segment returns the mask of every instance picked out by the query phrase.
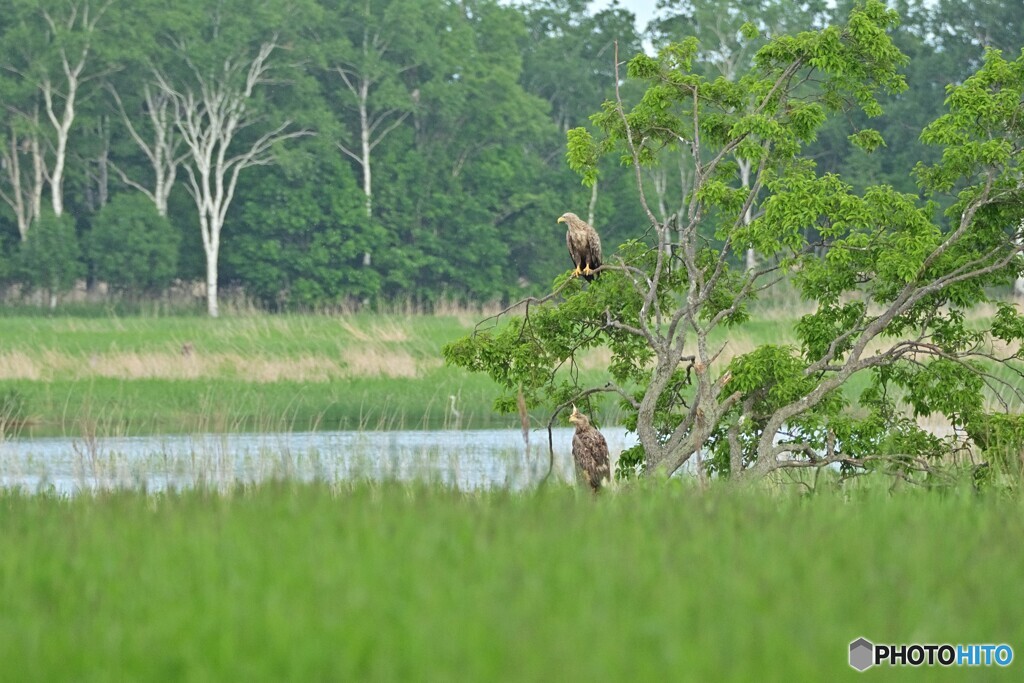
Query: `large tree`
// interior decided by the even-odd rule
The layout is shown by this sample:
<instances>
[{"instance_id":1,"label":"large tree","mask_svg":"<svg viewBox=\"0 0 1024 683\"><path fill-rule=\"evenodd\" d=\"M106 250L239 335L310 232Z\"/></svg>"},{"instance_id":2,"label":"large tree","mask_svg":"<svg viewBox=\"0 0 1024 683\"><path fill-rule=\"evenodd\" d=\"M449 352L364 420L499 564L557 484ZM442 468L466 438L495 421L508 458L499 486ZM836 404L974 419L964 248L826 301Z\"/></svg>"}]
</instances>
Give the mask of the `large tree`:
<instances>
[{"instance_id":1,"label":"large tree","mask_svg":"<svg viewBox=\"0 0 1024 683\"><path fill-rule=\"evenodd\" d=\"M274 163L274 147L288 139L310 134L309 130L294 125L292 119L282 116L275 122L269 122L263 91L275 83L294 77L285 63L275 64L274 57L282 48L280 34L268 33L264 23L240 14L221 16L219 6L213 13L210 26L172 36L167 47L170 57L153 66L152 85L171 103L173 122L187 155L182 164L186 179L186 187L196 206L206 265L206 294L208 315L218 316L218 271L221 233L242 172L247 168ZM283 9L277 6L277 10L262 18L280 19ZM269 6L260 6L267 13Z\"/></svg>"},{"instance_id":2,"label":"large tree","mask_svg":"<svg viewBox=\"0 0 1024 683\"><path fill-rule=\"evenodd\" d=\"M561 277L554 292L498 331L481 331L445 349L449 362L489 373L510 392L498 404L509 408L520 390L532 405L547 404L557 413L574 400L609 392L617 395L641 444L622 459L648 473L673 473L696 456L700 471L759 476L781 468L886 464L907 471L927 456L950 454L949 444L921 430L895 403L899 395L916 414L941 413L958 426L976 428L987 420L986 400L1020 400L1019 392L991 371L998 362L1018 373L1016 357L998 350L1024 338L1024 320L1012 307L1000 305L993 325L979 333L964 321L967 310L990 299L986 287L1009 282L1022 268L1017 232L1024 214L1021 164L1024 159L1024 56L1012 63L991 52L978 73L950 90L949 111L924 130L925 141L943 148L941 161L916 169L924 190L936 198L955 191L943 231L936 206L887 186L874 186L859 194L834 174L819 175L802 150L829 114L854 104L870 116L880 112L877 94L905 88L897 69L906 61L887 35L899 18L877 1L853 9L843 24L773 39L758 51L752 68L733 81L706 78L694 65L696 40L668 45L654 58L640 54L629 62L628 74L648 86L639 102L611 101L596 118L604 137L573 136L569 155L585 170L604 152L626 157L638 179L663 146L686 145L696 162L687 214L677 234L655 216L640 192L648 223L657 245L634 241L610 256L600 278L586 286L578 279ZM799 347L769 343L730 358L720 331L741 328L750 317L750 303L789 279L813 309L795 326ZM614 383L596 388L578 385L578 374L556 372L594 346L608 346ZM857 411L848 408L842 389L855 372L870 378ZM753 246L766 260L753 271L737 265L732 255ZM868 150L880 144L877 133L860 129L853 139ZM733 155L753 162L749 187L745 187ZM701 233L709 226L718 241L713 245ZM807 227L814 226L821 241L809 241Z\"/></svg>"}]
</instances>

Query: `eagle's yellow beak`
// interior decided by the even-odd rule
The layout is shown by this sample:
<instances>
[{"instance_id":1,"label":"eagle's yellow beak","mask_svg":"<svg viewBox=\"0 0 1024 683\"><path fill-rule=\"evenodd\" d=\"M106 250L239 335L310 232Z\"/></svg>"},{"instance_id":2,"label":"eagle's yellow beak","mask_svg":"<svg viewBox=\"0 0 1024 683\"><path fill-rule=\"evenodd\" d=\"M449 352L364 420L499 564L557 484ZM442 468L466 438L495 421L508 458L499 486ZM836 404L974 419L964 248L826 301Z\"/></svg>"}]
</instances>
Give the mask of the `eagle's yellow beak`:
<instances>
[{"instance_id":1,"label":"eagle's yellow beak","mask_svg":"<svg viewBox=\"0 0 1024 683\"><path fill-rule=\"evenodd\" d=\"M565 220L564 216L560 216L557 220L556 223L564 223L565 221Z\"/></svg>"}]
</instances>

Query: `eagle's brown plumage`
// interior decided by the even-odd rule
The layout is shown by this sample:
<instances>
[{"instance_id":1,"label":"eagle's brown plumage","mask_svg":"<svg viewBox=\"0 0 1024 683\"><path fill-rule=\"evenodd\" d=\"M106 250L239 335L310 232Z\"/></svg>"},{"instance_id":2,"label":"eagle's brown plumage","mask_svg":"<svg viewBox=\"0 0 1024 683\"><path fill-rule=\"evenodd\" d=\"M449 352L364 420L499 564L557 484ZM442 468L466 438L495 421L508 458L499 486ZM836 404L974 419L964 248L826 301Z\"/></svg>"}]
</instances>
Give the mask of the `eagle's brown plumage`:
<instances>
[{"instance_id":1,"label":"eagle's brown plumage","mask_svg":"<svg viewBox=\"0 0 1024 683\"><path fill-rule=\"evenodd\" d=\"M593 227L573 213L565 213L556 220L560 223L566 223L567 227L566 240L568 249L576 270L572 271L575 276L582 276L589 281L597 275L593 272L602 266L602 258L600 238Z\"/></svg>"},{"instance_id":2,"label":"eagle's brown plumage","mask_svg":"<svg viewBox=\"0 0 1024 683\"><path fill-rule=\"evenodd\" d=\"M569 419L576 427L572 444L572 453L577 466L591 488L596 492L606 483L610 481L610 472L608 448L605 438L596 428L591 425L588 417L579 412L575 405Z\"/></svg>"}]
</instances>

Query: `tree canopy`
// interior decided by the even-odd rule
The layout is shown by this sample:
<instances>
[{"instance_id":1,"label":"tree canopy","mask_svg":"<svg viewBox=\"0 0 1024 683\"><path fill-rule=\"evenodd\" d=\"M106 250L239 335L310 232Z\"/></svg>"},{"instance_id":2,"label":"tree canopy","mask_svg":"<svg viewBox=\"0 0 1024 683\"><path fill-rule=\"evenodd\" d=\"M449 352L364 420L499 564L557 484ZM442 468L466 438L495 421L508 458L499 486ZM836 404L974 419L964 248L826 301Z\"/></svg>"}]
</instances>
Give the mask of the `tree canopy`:
<instances>
[{"instance_id":1,"label":"tree canopy","mask_svg":"<svg viewBox=\"0 0 1024 683\"><path fill-rule=\"evenodd\" d=\"M380 299L502 301L543 293L567 264L554 220L568 210L593 221L610 247L639 236L654 245L632 167L615 154L595 155L596 184L583 185L565 158L565 133L618 136L593 115L616 94L615 58L679 44L692 34L692 71L732 98L760 52L774 40L844 22L853 3L756 3L722 0L665 3L645 33L619 5L597 9L582 0L533 0L516 4L486 0L235 2L88 0L32 2L16 0L0 20L0 274L21 293L37 285L37 278L25 278L20 247L47 211L72 217L77 240L87 246L102 210L121 195L144 195L180 236L174 278L235 288L274 308L314 308ZM911 59L897 68L908 88L879 95L879 108L854 107L818 122L813 107L802 106L779 124L814 129L800 144L803 155L859 192L878 184L921 197L925 193L908 171L915 163L936 164L942 151L919 138L922 129L941 114L947 83L962 83L984 63L986 48L997 48L1010 62L1021 47L1017 4L999 0L980 9L962 0L928 4L893 2L902 22L886 27L893 45ZM660 221L687 210L695 164L682 147L642 145L642 177L650 208ZM92 283L104 272L94 249L81 249L76 259ZM639 103L648 81L622 78L622 98ZM827 96L857 100L853 73ZM728 159L752 173L750 156L735 148ZM714 222L702 221L699 232L715 243ZM819 239L816 225L805 225L807 239ZM747 263L768 263L766 253Z\"/></svg>"},{"instance_id":2,"label":"tree canopy","mask_svg":"<svg viewBox=\"0 0 1024 683\"><path fill-rule=\"evenodd\" d=\"M627 95L625 85L591 118L595 128L569 131L569 162L589 182L599 182L602 157L611 156L632 169L650 240L639 231L605 259L604 273L590 284L563 274L549 295L523 301L516 316L498 327L485 327L445 349L449 363L487 373L506 390L497 407L512 410L516 395L558 413L574 402L609 394L617 400L640 443L619 462L623 471L672 474L693 461L701 474L759 477L778 469L835 466L847 471L878 469L903 474L957 457L970 433L986 444L995 424L1010 435L1005 406L1019 406L1024 316L996 296L1024 272L1021 241L1024 228L1024 52L1015 58L988 48L974 73L946 89L945 109L920 131L921 142L937 150L929 159L903 169L916 179L916 193L884 183L855 184L814 162L816 136L835 120L846 123L848 144L870 153L884 148L885 135L862 124L883 115L882 100L908 92L902 70L909 61L894 39L900 16L879 1L849 7L845 19L811 30L783 33L764 39L748 64L727 79L701 63L700 43L693 37L666 43L655 56L641 53L628 60L626 77L640 86ZM796 324L797 345L764 343L747 352L731 353L729 335L749 324L756 302L791 284L809 311ZM657 215L645 190L645 170L666 163L665 150L684 155L691 167L683 209L666 217ZM584 351L607 347L613 381L602 386L583 386L573 368ZM918 426L913 416L941 415L955 430L944 439ZM997 311L991 324L972 324L968 314L979 305ZM844 390L855 374L867 385L854 399ZM762 257L754 269L736 256L750 248ZM746 40L759 39L755 26L741 27Z\"/></svg>"}]
</instances>

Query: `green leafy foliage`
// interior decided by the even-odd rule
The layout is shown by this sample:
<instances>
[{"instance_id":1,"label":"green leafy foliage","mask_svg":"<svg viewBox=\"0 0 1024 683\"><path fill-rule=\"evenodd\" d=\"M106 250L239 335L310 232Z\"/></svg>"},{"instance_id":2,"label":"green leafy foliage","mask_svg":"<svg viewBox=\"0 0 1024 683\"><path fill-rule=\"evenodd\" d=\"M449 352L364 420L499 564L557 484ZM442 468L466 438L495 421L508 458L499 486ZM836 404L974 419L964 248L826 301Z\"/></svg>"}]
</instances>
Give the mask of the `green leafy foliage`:
<instances>
[{"instance_id":1,"label":"green leafy foliage","mask_svg":"<svg viewBox=\"0 0 1024 683\"><path fill-rule=\"evenodd\" d=\"M597 180L597 170L598 150L591 134L586 128L573 128L567 132L568 145L567 160L570 168L582 175L584 185L592 186Z\"/></svg>"},{"instance_id":2,"label":"green leafy foliage","mask_svg":"<svg viewBox=\"0 0 1024 683\"><path fill-rule=\"evenodd\" d=\"M603 274L584 289L580 280L560 278L557 285L566 298L557 303L547 301L530 305L527 313L521 320L511 321L497 328L482 330L444 347L443 352L448 363L478 372L485 372L505 391L495 402L495 410L506 413L515 412L517 393L522 390L528 406L565 404L575 399L581 390L577 357L589 350L605 344L612 348L614 359L608 370L615 381L627 384L646 375L645 365L652 359L650 350L628 333L608 327L608 312L615 311L615 315L636 315L642 304L624 275L613 272ZM632 246L626 245L623 249L628 252Z\"/></svg>"},{"instance_id":3,"label":"green leafy foliage","mask_svg":"<svg viewBox=\"0 0 1024 683\"><path fill-rule=\"evenodd\" d=\"M177 271L178 252L181 236L173 227L168 219L159 215L152 202L140 194L122 194L117 196L105 207L97 213L87 239L87 251L95 276L121 292L154 294L160 292L169 285Z\"/></svg>"},{"instance_id":4,"label":"green leafy foliage","mask_svg":"<svg viewBox=\"0 0 1024 683\"><path fill-rule=\"evenodd\" d=\"M53 303L58 295L68 292L85 272L80 257L80 250L73 219L66 214L59 217L44 208L43 215L36 223L19 250L17 268L20 274L20 280L33 289L46 292Z\"/></svg>"},{"instance_id":5,"label":"green leafy foliage","mask_svg":"<svg viewBox=\"0 0 1024 683\"><path fill-rule=\"evenodd\" d=\"M376 296L382 287L379 271L364 263L364 255L373 252L384 237L384 231L378 222L366 220L364 207L357 194L350 191L354 183L339 160L325 155L323 149L312 145L309 154L298 155L288 163L269 169L244 188L241 199L242 210L227 224L225 239L225 277L235 280L269 309L312 309ZM314 186L305 181L313 174L325 181ZM260 202L246 200L250 194L262 198Z\"/></svg>"},{"instance_id":6,"label":"green leafy foliage","mask_svg":"<svg viewBox=\"0 0 1024 683\"><path fill-rule=\"evenodd\" d=\"M1012 477L1011 481L1017 482L1024 473L1024 463L1021 459L1021 454L1024 450L1024 416L1018 414L992 413L980 415L968 423L967 427L970 437L981 449L985 457L1003 473Z\"/></svg>"}]
</instances>

